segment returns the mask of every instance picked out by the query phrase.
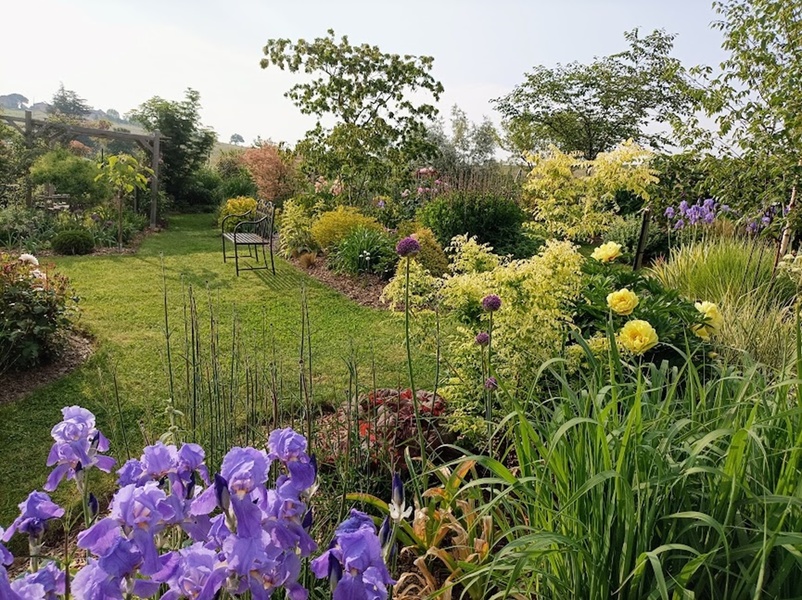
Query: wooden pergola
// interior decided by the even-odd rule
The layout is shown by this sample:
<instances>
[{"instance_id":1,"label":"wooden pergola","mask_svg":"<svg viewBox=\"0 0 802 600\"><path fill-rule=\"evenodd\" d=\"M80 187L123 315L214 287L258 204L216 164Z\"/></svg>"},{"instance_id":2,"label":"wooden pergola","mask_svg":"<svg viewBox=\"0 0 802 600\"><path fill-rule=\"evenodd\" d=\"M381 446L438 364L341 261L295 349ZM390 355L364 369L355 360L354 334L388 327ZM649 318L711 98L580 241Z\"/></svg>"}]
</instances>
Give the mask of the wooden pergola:
<instances>
[{"instance_id":1,"label":"wooden pergola","mask_svg":"<svg viewBox=\"0 0 802 600\"><path fill-rule=\"evenodd\" d=\"M16 129L23 137L28 147L33 147L35 137L44 137L48 143L60 138L73 138L80 135L103 138L136 142L140 147L151 155L151 168L153 172L151 179L151 199L150 222L151 227L156 226L159 187L160 141L167 139L157 131L151 134L143 134L115 131L89 127L56 121L33 119L31 110L25 110L25 117L16 117L0 114L0 119ZM27 191L29 203L31 191L29 184Z\"/></svg>"}]
</instances>

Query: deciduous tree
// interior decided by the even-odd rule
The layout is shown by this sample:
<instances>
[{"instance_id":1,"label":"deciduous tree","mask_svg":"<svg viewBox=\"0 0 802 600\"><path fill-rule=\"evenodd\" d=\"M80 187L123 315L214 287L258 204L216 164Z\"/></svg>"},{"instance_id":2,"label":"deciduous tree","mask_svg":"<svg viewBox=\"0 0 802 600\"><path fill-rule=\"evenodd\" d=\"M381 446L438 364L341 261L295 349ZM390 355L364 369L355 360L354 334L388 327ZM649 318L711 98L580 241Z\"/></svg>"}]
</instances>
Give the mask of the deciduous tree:
<instances>
[{"instance_id":1,"label":"deciduous tree","mask_svg":"<svg viewBox=\"0 0 802 600\"><path fill-rule=\"evenodd\" d=\"M419 100L421 92L427 93L435 100L439 99L444 86L431 75L433 57L390 54L368 44L352 45L346 35L337 40L332 29L327 36L309 42L305 40L271 39L266 42L261 68L273 66L295 73L301 71L311 76L311 80L296 84L286 94L304 114L317 116L317 126L308 133L300 148L311 171L331 179L339 178L351 195L359 195L367 188L380 189L395 168L407 169L412 159L431 154L433 149L425 135L425 126L438 112L433 104Z\"/></svg>"},{"instance_id":2,"label":"deciduous tree","mask_svg":"<svg viewBox=\"0 0 802 600\"><path fill-rule=\"evenodd\" d=\"M540 65L527 74L525 82L515 87L511 93L493 101L504 120L508 149L521 157L553 144L564 152L581 152L588 161L628 139L655 147L662 145L666 140L663 134L651 132L646 128L651 122L665 120L679 113L684 113L690 105L684 84L685 70L677 59L670 56L675 35L657 30L642 38L637 29L624 34L631 47L626 51L606 57L598 58L588 65L575 62L550 68Z\"/></svg>"}]
</instances>

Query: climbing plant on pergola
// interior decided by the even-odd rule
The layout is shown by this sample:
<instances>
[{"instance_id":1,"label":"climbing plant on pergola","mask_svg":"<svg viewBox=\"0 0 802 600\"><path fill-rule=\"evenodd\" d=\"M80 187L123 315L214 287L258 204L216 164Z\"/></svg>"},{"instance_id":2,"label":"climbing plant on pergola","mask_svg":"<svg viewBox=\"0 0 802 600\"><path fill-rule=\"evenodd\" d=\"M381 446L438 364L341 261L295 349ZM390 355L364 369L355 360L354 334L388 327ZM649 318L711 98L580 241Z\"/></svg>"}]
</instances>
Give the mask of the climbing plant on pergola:
<instances>
[{"instance_id":1,"label":"climbing plant on pergola","mask_svg":"<svg viewBox=\"0 0 802 600\"><path fill-rule=\"evenodd\" d=\"M26 147L33 148L35 137L44 138L49 143L58 139L71 139L81 135L102 138L136 142L141 148L150 154L152 175L150 184L151 196L150 225L156 226L159 186L159 168L161 157L161 142L169 138L164 137L157 131L150 134L145 134L115 131L89 127L58 121L33 119L31 111L25 111L25 117L17 117L0 114L0 119L15 128L23 136ZM31 186L27 185L27 202L31 203Z\"/></svg>"}]
</instances>

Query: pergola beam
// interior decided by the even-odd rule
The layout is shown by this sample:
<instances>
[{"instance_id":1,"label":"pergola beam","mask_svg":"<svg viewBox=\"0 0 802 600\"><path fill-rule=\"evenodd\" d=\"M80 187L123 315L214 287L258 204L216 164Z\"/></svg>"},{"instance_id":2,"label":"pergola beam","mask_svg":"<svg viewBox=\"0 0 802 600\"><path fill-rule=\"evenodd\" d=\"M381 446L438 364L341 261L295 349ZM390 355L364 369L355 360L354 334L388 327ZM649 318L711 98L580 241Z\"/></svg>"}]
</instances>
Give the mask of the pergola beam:
<instances>
[{"instance_id":1,"label":"pergola beam","mask_svg":"<svg viewBox=\"0 0 802 600\"><path fill-rule=\"evenodd\" d=\"M151 152L151 167L153 174L151 181L151 199L150 226L155 228L156 224L159 186L160 142L166 139L157 131L152 134L140 134L87 127L54 121L48 121L33 119L31 111L25 110L25 117L15 117L0 114L0 120L4 121L13 127L22 134L28 147L33 147L33 136L45 134L49 129L47 137L51 139L63 136L75 137L79 135L136 142L143 150ZM31 186L27 185L27 193L30 197ZM24 128L20 127L19 123L24 124Z\"/></svg>"}]
</instances>

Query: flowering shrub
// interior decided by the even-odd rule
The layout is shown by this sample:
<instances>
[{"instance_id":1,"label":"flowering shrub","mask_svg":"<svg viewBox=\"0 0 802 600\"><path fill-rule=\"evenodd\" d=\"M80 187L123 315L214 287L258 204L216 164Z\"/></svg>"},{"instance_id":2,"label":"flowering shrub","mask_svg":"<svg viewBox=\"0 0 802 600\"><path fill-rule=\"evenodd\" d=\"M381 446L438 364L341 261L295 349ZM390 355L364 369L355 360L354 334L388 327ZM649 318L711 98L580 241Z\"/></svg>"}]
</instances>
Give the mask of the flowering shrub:
<instances>
[{"instance_id":1,"label":"flowering shrub","mask_svg":"<svg viewBox=\"0 0 802 600\"><path fill-rule=\"evenodd\" d=\"M0 372L10 368L24 369L36 366L57 350L65 332L69 327L73 307L70 301L68 280L63 276L52 271L48 273L40 267L38 260L30 254L24 254L19 257L0 252Z\"/></svg>"},{"instance_id":2,"label":"flowering shrub","mask_svg":"<svg viewBox=\"0 0 802 600\"><path fill-rule=\"evenodd\" d=\"M330 250L336 246L351 232L361 227L370 229L381 230L381 226L376 219L362 214L355 207L339 206L334 210L322 213L313 223L311 229L312 238L319 247L325 250Z\"/></svg>"},{"instance_id":3,"label":"flowering shrub","mask_svg":"<svg viewBox=\"0 0 802 600\"><path fill-rule=\"evenodd\" d=\"M687 227L713 224L719 216L730 212L729 206L717 203L713 198L708 198L704 200L698 200L694 205L689 205L687 201L683 200L676 207L670 206L665 209L664 214L668 222L670 230L681 230Z\"/></svg>"},{"instance_id":4,"label":"flowering shrub","mask_svg":"<svg viewBox=\"0 0 802 600\"><path fill-rule=\"evenodd\" d=\"M633 354L652 353L651 358L656 361L660 358L681 359L672 346L684 351L689 347L692 351L699 347L699 339L693 334L695 327L703 324L703 317L692 303L682 298L677 291L668 289L654 278L641 272L594 260L587 260L583 266L582 292L574 304L573 323L586 341L607 338L609 325L619 334L618 339L620 345ZM637 327L627 324L634 320L649 326ZM598 350L607 345L602 342L594 342ZM654 331L653 337L647 329Z\"/></svg>"},{"instance_id":5,"label":"flowering shrub","mask_svg":"<svg viewBox=\"0 0 802 600\"><path fill-rule=\"evenodd\" d=\"M600 153L594 161L588 161L578 156L565 154L555 147L551 147L548 153L533 157L534 165L524 186L526 200L536 220L542 222L550 235L577 240L589 239L604 233L614 221L618 208L615 202L616 192L627 191L648 201L648 188L658 180L650 166L653 154L629 140L608 153Z\"/></svg>"},{"instance_id":6,"label":"flowering shrub","mask_svg":"<svg viewBox=\"0 0 802 600\"><path fill-rule=\"evenodd\" d=\"M228 199L221 207L218 219L218 226L222 226L224 218L233 215L246 215L242 217L228 219L225 224L227 231L233 231L235 227L239 222L247 220L253 220L257 206L257 202L254 198L242 196Z\"/></svg>"},{"instance_id":7,"label":"flowering shrub","mask_svg":"<svg viewBox=\"0 0 802 600\"><path fill-rule=\"evenodd\" d=\"M115 461L104 454L110 444L96 428L94 414L75 405L62 410L64 419L51 430L54 441L47 463L56 466L45 487L52 491L65 477L74 481L83 500L84 528L77 536L77 546L87 553L86 564L70 576L72 597L87 600L158 598L171 600L225 597L267 599L280 587L291 600L306 600L309 592L298 582L303 560L318 548L308 532L313 520L309 500L314 491L317 472L316 460L307 454L307 440L289 428L275 430L269 435L266 449L234 447L224 456L220 471L212 477L205 465L205 452L196 444L169 445L160 441L145 448L141 458L128 460L117 472L119 488L112 498L107 516L102 515L89 488L92 467L110 472ZM317 577L329 577L337 598L385 598L391 580L383 559L381 544L370 516L353 510L349 518L337 528L334 541L323 555L310 564ZM9 583L5 568L0 565L0 595L3 599L60 598L66 594L65 575L53 560L41 564L41 536L48 520L61 517L65 512L42 493L34 492L20 505L21 515L1 537L6 542L15 534L28 535L32 558L30 572ZM12 556L0 544L0 563L9 564ZM278 476L269 487L271 470Z\"/></svg>"}]
</instances>

